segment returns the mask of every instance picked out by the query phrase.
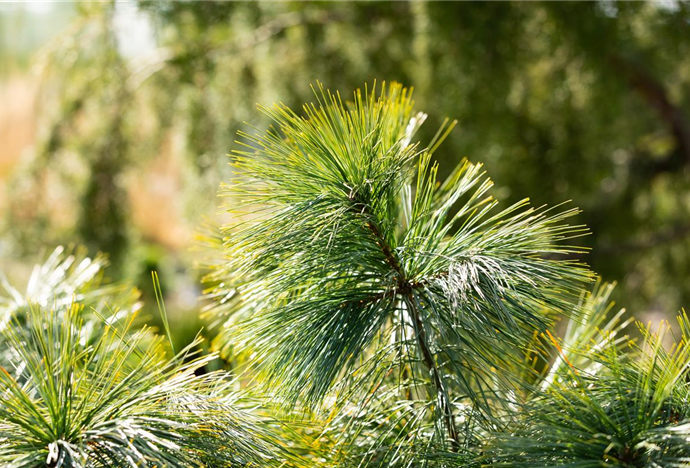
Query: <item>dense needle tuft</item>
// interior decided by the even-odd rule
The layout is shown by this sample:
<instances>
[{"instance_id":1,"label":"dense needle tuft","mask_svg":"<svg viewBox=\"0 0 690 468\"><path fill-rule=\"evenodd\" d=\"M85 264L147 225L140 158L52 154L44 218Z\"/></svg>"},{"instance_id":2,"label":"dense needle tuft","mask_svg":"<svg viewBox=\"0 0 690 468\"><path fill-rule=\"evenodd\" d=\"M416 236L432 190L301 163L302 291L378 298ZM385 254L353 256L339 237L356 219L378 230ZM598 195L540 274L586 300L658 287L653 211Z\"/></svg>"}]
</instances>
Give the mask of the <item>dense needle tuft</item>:
<instances>
[{"instance_id":1,"label":"dense needle tuft","mask_svg":"<svg viewBox=\"0 0 690 468\"><path fill-rule=\"evenodd\" d=\"M387 460L385 452L404 463L406 453L425 459L442 446L459 453L466 444L461 413L467 411L487 424L501 403L508 378L496 375L496 368L510 368L520 359L518 350L536 330L545 331L555 313L568 311L591 273L566 257L581 251L563 242L584 232L581 227L563 224L576 210L531 209L526 200L501 210L489 194L492 183L479 166L465 161L444 181L439 181L432 154L455 124L446 122L427 147L413 139L426 114L414 112L411 91L397 84L357 92L349 103L318 85L315 103L304 106L300 114L282 105L261 109L274 123L267 131L241 135L244 149L234 153L235 178L221 190L234 221L223 228L225 260L208 278L215 283L209 293L221 300L212 312L222 327L217 343L225 353L250 354L285 404L318 408L327 396L338 394L340 410L360 415L393 396L408 400L407 406L391 412L418 429L423 444L408 453L400 448L409 442L394 436L395 430L379 442L375 457ZM362 431L351 430L355 440Z\"/></svg>"},{"instance_id":2,"label":"dense needle tuft","mask_svg":"<svg viewBox=\"0 0 690 468\"><path fill-rule=\"evenodd\" d=\"M5 321L0 336L2 363L0 370L0 461L3 466L18 468L54 467L58 468L193 467L264 467L276 464L280 450L265 430L257 426L255 417L241 410L243 397L236 391L234 381L222 372L203 373L204 366L216 357L212 354L197 358L189 352L198 342L172 359L167 358L161 340L145 327L134 328L136 317L136 292L122 286L101 284L103 260L75 256L59 249L43 264L36 267L24 297L6 283L10 295L2 304ZM128 298L121 308L104 302L115 298Z\"/></svg>"}]
</instances>

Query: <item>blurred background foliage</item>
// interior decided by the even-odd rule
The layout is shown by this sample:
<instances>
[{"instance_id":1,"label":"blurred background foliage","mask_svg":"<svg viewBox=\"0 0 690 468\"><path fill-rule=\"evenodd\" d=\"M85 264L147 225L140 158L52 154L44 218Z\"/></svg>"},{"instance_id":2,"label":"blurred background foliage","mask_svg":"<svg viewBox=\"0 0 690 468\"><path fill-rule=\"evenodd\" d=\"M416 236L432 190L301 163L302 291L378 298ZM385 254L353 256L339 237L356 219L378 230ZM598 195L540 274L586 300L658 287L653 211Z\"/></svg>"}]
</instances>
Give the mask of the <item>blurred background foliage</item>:
<instances>
[{"instance_id":1,"label":"blurred background foliage","mask_svg":"<svg viewBox=\"0 0 690 468\"><path fill-rule=\"evenodd\" d=\"M227 163L238 129L267 124L254 107L280 101L295 107L314 99L310 86L317 80L346 96L365 83L397 80L414 88L418 108L430 114L421 136L427 142L446 116L460 123L436 154L446 175L462 158L485 163L502 199L513 202L527 196L537 205L568 200L584 210L577 221L589 225L593 234L576 241L593 249L584 259L608 281L619 280L618 303L650 318L668 316L690 303L690 58L690 5L682 2L593 2L589 3L489 2L120 2L0 3L0 257L5 271L21 277L24 266L57 244L83 243L91 253L106 252L112 264L109 275L130 279L152 298L150 270L160 271L171 317L192 336L196 331L200 272L194 269L193 234L205 218L215 218L218 183L231 177Z\"/></svg>"}]
</instances>

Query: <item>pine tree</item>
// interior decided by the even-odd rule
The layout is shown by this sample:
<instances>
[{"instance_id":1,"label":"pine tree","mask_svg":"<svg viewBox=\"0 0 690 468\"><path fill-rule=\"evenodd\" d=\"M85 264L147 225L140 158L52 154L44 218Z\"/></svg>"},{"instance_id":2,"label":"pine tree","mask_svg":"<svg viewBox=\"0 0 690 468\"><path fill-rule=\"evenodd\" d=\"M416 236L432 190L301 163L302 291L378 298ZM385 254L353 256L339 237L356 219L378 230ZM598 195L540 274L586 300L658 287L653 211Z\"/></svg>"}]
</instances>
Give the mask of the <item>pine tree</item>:
<instances>
[{"instance_id":1,"label":"pine tree","mask_svg":"<svg viewBox=\"0 0 690 468\"><path fill-rule=\"evenodd\" d=\"M443 183L437 180L438 167L430 158L454 125L447 122L426 147L412 139L427 115L413 112L411 92L397 84L356 93L351 104L318 86L317 103L304 106L302 116L282 105L261 109L275 123L268 131L242 135L244 149L234 153L235 179L221 190L234 221L223 228L225 261L208 279L220 284L210 294L223 298L213 312L224 326L217 342L226 353L248 354L265 383L289 409L298 406L324 415L327 433L336 434L329 462L368 466L444 466L452 462L461 467L477 454L478 439L501 425L521 384L523 349L534 334L547 331L557 315L571 313L582 286L592 277L586 268L567 257L581 250L565 243L585 230L562 223L577 212L529 207L527 200L500 210L489 194L491 183L479 166L465 161Z\"/></svg>"}]
</instances>

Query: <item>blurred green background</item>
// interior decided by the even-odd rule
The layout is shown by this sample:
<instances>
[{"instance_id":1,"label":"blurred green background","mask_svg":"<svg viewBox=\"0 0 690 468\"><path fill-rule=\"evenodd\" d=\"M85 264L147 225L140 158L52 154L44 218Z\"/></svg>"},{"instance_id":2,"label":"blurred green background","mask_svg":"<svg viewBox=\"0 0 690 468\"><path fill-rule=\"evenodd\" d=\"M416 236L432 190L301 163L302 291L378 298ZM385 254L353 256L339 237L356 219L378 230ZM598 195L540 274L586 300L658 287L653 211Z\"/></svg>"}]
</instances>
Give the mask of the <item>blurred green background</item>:
<instances>
[{"instance_id":1,"label":"blurred green background","mask_svg":"<svg viewBox=\"0 0 690 468\"><path fill-rule=\"evenodd\" d=\"M618 281L617 302L649 320L668 317L690 302L690 4L681 2L500 3L446 2L120 2L0 3L0 265L7 275L22 277L29 265L56 244L78 243L111 256L111 277L131 279L150 295L150 270L160 271L169 310L180 330L196 331L200 274L194 266L193 234L205 218L217 218L217 184L231 177L227 163L238 129L267 124L254 107L280 101L294 107L313 98L310 85L317 80L346 96L365 83L396 80L414 87L418 108L430 114L421 134L424 142L431 138L444 118L458 119L458 127L437 153L446 174L464 157L483 163L496 183L496 196L509 202L529 196L537 206L570 200L584 210L577 221L589 225L593 234L576 241L593 249L584 259L607 280Z\"/></svg>"}]
</instances>

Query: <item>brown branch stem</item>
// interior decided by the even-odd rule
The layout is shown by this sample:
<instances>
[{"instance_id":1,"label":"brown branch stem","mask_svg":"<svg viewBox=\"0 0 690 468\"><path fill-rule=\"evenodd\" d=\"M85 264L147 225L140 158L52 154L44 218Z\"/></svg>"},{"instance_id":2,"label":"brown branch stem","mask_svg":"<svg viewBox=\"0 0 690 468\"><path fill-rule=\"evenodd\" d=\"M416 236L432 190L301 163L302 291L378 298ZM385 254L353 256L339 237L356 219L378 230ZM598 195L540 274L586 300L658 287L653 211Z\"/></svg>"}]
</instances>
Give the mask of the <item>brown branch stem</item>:
<instances>
[{"instance_id":1,"label":"brown branch stem","mask_svg":"<svg viewBox=\"0 0 690 468\"><path fill-rule=\"evenodd\" d=\"M385 239L377 225L371 221L367 221L366 226L374 236L385 257L386 262L396 274L396 289L378 296L384 297L384 295L401 296L412 319L416 337L416 341L423 361L431 375L436 393L439 405L443 415L443 419L451 441L452 450L457 451L460 446L460 438L455 424L455 420L446 386L429 345L424 323L413 291L423 285L419 282L410 282L406 277L398 259Z\"/></svg>"},{"instance_id":2,"label":"brown branch stem","mask_svg":"<svg viewBox=\"0 0 690 468\"><path fill-rule=\"evenodd\" d=\"M411 315L414 325L418 345L424 362L431 374L436 389L439 406L443 414L443 418L450 437L453 451L458 451L460 444L459 435L455 424L455 420L448 393L440 371L427 341L427 336L423 321L419 312L416 299L411 291L405 297L404 301Z\"/></svg>"}]
</instances>

